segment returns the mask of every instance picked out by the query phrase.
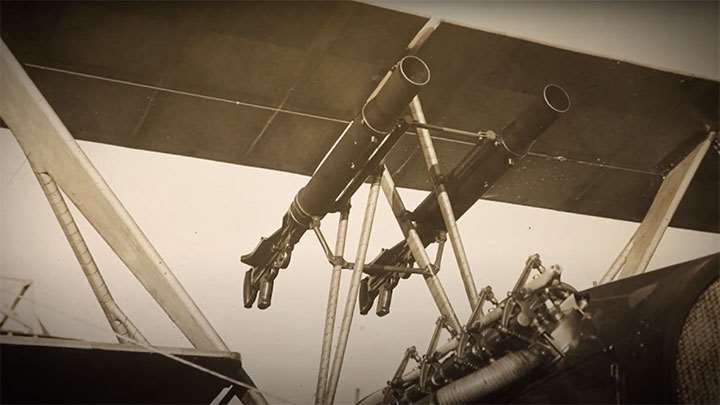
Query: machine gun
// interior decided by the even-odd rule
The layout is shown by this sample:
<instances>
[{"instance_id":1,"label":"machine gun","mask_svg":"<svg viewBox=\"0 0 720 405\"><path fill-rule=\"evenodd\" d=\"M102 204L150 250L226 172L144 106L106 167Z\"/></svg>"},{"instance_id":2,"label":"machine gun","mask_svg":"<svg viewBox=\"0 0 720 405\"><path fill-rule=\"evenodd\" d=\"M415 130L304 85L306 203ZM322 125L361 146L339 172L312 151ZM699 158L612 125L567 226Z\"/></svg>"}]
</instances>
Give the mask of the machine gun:
<instances>
[{"instance_id":1,"label":"machine gun","mask_svg":"<svg viewBox=\"0 0 720 405\"><path fill-rule=\"evenodd\" d=\"M439 182L449 195L456 218L460 217L519 159L523 158L531 146L557 119L560 115L570 109L570 98L562 87L550 84L543 89L542 98L537 99L530 105L514 120L493 137L482 139L471 149L447 176L439 175ZM409 216L417 225L417 231L425 247L436 241L444 243L446 229L437 199L438 189L427 196ZM360 294L360 312L366 315L372 307L377 297L381 298L376 307L376 314L381 317L389 313L393 290L401 277L397 274L384 274L380 275L369 275L363 279ZM412 256L405 241L401 241L389 249L382 251L372 263L386 265L409 266L413 264Z\"/></svg>"},{"instance_id":2,"label":"machine gun","mask_svg":"<svg viewBox=\"0 0 720 405\"><path fill-rule=\"evenodd\" d=\"M429 67L417 56L405 56L392 67L385 79L363 105L360 113L346 128L318 166L308 183L297 193L282 221L281 227L268 238L262 238L257 247L250 253L242 256L242 262L253 267L246 272L244 284L244 306L249 309L257 299L257 308L264 309L270 306L274 281L280 270L288 267L294 246L306 232L328 213L342 210L352 195L397 141L407 128L400 118L410 101L430 79Z\"/></svg>"}]
</instances>

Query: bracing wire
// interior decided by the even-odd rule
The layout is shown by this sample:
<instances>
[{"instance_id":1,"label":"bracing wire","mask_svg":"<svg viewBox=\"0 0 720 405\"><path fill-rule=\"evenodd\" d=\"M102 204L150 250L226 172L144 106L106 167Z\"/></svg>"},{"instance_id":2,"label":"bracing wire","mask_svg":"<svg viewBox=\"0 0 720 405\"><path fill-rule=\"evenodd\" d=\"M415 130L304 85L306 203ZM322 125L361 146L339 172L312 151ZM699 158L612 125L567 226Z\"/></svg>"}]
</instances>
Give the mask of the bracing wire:
<instances>
[{"instance_id":1,"label":"bracing wire","mask_svg":"<svg viewBox=\"0 0 720 405\"><path fill-rule=\"evenodd\" d=\"M248 384L192 362L159 348L108 330L104 327L93 322L76 316L45 304L29 297L23 298L38 306L74 321L102 332L113 335L118 338L141 347L192 368L241 387L258 392L268 397L273 398L287 404L294 405L292 401L278 395L270 393ZM0 289L0 294L11 294L10 290Z\"/></svg>"}]
</instances>

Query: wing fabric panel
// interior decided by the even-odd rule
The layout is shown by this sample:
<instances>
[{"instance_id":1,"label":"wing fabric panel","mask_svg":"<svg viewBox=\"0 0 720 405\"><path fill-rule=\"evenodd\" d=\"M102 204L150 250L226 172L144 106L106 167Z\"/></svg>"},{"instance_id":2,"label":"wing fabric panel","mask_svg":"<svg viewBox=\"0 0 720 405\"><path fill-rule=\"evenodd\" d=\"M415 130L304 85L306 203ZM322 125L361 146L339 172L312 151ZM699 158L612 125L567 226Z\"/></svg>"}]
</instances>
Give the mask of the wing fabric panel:
<instances>
[{"instance_id":1,"label":"wing fabric panel","mask_svg":"<svg viewBox=\"0 0 720 405\"><path fill-rule=\"evenodd\" d=\"M60 2L42 3L1 2L2 36L76 138L310 175L387 68L404 53L404 48L427 19L360 3L240 2ZM518 162L482 197L493 200L618 219L641 221L665 173L683 158L688 145L718 121L718 83L555 48L505 36L444 23L437 28L419 54L429 64L433 78L421 95L429 123L469 130L500 129L511 123L549 82L563 86L572 98L572 111L562 115L532 146L530 155ZM673 219L672 226L720 232L718 213L718 155L713 151L707 155ZM414 134L405 134L386 160L399 186L428 190L430 186ZM473 145L434 136L443 171L448 173ZM301 144L304 154L294 153Z\"/></svg>"}]
</instances>

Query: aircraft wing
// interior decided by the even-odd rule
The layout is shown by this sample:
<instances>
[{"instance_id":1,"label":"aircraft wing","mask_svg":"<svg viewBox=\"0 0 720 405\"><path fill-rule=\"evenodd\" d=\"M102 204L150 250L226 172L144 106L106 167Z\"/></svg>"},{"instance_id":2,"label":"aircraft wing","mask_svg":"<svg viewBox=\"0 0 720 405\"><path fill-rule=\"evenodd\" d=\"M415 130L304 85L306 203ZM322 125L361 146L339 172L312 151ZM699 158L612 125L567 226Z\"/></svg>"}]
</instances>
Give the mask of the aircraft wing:
<instances>
[{"instance_id":1,"label":"aircraft wing","mask_svg":"<svg viewBox=\"0 0 720 405\"><path fill-rule=\"evenodd\" d=\"M75 137L79 139L310 175L387 70L400 56L427 19L360 3L236 2L141 3L137 2L45 3L1 2L0 9L2 37ZM563 86L572 97L572 109L557 120L513 167L482 196L486 199L616 219L641 221L665 173L686 155L718 121L718 82L665 72L445 23L437 28L419 54L430 66L432 79L421 95L429 123L473 131L504 128L551 82ZM671 226L720 232L718 153L708 152L674 217ZM414 134L405 134L386 160L400 187L430 190L425 168ZM444 171L449 172L473 145L438 133L435 145Z\"/></svg>"}]
</instances>

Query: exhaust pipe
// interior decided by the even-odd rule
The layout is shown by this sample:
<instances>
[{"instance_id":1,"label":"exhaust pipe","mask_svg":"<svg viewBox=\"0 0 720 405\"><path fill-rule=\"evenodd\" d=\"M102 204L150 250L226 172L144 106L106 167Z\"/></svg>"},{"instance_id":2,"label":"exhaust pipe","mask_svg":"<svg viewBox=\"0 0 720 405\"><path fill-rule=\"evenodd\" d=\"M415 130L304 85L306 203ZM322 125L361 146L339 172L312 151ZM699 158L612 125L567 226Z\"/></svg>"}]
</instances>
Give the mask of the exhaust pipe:
<instances>
[{"instance_id":1,"label":"exhaust pipe","mask_svg":"<svg viewBox=\"0 0 720 405\"><path fill-rule=\"evenodd\" d=\"M542 356L535 352L528 350L511 352L482 368L439 389L435 392L419 400L415 404L452 405L471 403L478 403L481 398L508 386L526 375L542 363ZM378 405L384 403L385 397L385 389L380 389L360 400L356 405ZM414 371L402 377L404 381L410 382L419 379L419 369Z\"/></svg>"},{"instance_id":2,"label":"exhaust pipe","mask_svg":"<svg viewBox=\"0 0 720 405\"><path fill-rule=\"evenodd\" d=\"M445 405L471 403L476 403L479 399L511 384L526 375L541 363L542 357L538 354L528 350L511 352L485 367L471 374L453 382L441 388L431 395L418 402L437 405Z\"/></svg>"},{"instance_id":3,"label":"exhaust pipe","mask_svg":"<svg viewBox=\"0 0 720 405\"><path fill-rule=\"evenodd\" d=\"M270 305L274 280L279 269L287 268L294 246L312 225L314 221L342 208L336 202L338 198L353 182L354 178L367 172L366 167L370 158L376 161L378 157L373 155L394 130L399 119L409 103L430 80L430 70L423 60L415 56L405 56L394 65L376 90L363 105L361 112L348 126L318 166L308 183L296 195L283 219L281 228L267 238L263 238L252 252L241 257L243 263L252 266L245 275L244 294L244 307L251 308L260 293L258 308L263 309ZM382 152L387 153L393 145L383 145ZM398 140L397 136L391 138L394 142Z\"/></svg>"}]
</instances>

